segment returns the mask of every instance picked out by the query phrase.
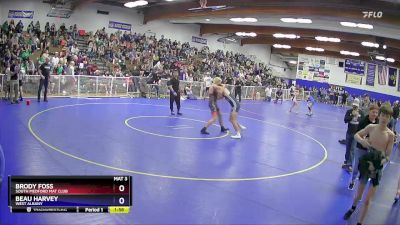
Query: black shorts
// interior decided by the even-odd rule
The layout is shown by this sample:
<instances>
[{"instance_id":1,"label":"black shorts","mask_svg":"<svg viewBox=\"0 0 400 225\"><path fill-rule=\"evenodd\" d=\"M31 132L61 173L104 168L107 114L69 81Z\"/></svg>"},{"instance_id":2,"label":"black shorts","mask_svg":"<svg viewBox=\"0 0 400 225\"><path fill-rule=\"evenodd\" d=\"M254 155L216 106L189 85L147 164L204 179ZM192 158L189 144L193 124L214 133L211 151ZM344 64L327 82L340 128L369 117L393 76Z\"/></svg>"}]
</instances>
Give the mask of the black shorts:
<instances>
[{"instance_id":1,"label":"black shorts","mask_svg":"<svg viewBox=\"0 0 400 225\"><path fill-rule=\"evenodd\" d=\"M23 86L23 81L21 80L19 80L19 85L20 87Z\"/></svg>"},{"instance_id":2,"label":"black shorts","mask_svg":"<svg viewBox=\"0 0 400 225\"><path fill-rule=\"evenodd\" d=\"M358 168L360 172L359 179L360 183L365 184L368 182L368 179L371 179L372 184L374 187L378 186L382 177L383 164L382 166L381 161L384 157L383 153L374 149L369 149L367 153L368 154L366 154L359 158L359 163ZM375 171L370 171L369 168L369 163L373 164L375 168Z\"/></svg>"},{"instance_id":3,"label":"black shorts","mask_svg":"<svg viewBox=\"0 0 400 225\"><path fill-rule=\"evenodd\" d=\"M205 91L206 89L206 92L208 92L210 87L206 87Z\"/></svg>"}]
</instances>

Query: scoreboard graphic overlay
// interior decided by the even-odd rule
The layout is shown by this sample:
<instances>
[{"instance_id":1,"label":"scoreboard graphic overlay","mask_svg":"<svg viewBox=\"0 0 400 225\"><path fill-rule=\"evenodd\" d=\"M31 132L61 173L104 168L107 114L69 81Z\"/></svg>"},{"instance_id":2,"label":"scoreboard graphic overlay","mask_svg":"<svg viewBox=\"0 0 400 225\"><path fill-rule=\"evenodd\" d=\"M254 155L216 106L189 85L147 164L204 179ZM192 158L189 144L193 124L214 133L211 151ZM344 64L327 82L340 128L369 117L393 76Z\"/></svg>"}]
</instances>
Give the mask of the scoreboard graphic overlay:
<instances>
[{"instance_id":1,"label":"scoreboard graphic overlay","mask_svg":"<svg viewBox=\"0 0 400 225\"><path fill-rule=\"evenodd\" d=\"M132 176L8 176L9 189L8 204L11 212L16 213L61 213L65 212L74 213L129 213L132 202Z\"/></svg>"}]
</instances>

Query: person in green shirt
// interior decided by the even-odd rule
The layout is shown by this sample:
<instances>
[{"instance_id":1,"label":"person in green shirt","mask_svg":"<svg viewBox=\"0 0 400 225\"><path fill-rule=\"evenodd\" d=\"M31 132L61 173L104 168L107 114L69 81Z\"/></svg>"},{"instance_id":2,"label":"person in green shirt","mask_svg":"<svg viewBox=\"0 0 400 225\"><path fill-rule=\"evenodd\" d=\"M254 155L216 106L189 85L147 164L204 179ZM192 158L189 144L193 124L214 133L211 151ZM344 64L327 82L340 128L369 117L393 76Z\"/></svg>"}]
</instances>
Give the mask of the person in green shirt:
<instances>
[{"instance_id":1,"label":"person in green shirt","mask_svg":"<svg viewBox=\"0 0 400 225\"><path fill-rule=\"evenodd\" d=\"M30 51L29 50L24 48L21 52L20 56L22 60L22 61L26 61L28 60L30 55Z\"/></svg>"},{"instance_id":2,"label":"person in green shirt","mask_svg":"<svg viewBox=\"0 0 400 225\"><path fill-rule=\"evenodd\" d=\"M9 28L8 23L9 22L5 21L2 26L2 30L3 32L4 33L8 35Z\"/></svg>"},{"instance_id":3,"label":"person in green shirt","mask_svg":"<svg viewBox=\"0 0 400 225\"><path fill-rule=\"evenodd\" d=\"M61 64L59 64L57 65L56 74L58 75L62 75L63 73L63 68Z\"/></svg>"},{"instance_id":4,"label":"person in green shirt","mask_svg":"<svg viewBox=\"0 0 400 225\"><path fill-rule=\"evenodd\" d=\"M43 64L45 60L43 56L43 53L38 59L38 63L39 65Z\"/></svg>"}]
</instances>

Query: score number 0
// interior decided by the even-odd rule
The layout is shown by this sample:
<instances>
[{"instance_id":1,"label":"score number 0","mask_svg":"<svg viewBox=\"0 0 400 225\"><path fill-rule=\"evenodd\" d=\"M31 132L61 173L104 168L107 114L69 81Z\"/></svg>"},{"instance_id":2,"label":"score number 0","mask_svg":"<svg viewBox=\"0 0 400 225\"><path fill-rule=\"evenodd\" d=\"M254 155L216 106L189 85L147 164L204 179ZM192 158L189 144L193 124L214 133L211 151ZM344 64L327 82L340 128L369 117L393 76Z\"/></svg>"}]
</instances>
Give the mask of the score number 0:
<instances>
[{"instance_id":1,"label":"score number 0","mask_svg":"<svg viewBox=\"0 0 400 225\"><path fill-rule=\"evenodd\" d=\"M124 192L125 190L125 186L124 185L120 185L118 189L119 189L120 192ZM124 197L120 197L119 200L119 202L122 206L125 202L125 201Z\"/></svg>"}]
</instances>

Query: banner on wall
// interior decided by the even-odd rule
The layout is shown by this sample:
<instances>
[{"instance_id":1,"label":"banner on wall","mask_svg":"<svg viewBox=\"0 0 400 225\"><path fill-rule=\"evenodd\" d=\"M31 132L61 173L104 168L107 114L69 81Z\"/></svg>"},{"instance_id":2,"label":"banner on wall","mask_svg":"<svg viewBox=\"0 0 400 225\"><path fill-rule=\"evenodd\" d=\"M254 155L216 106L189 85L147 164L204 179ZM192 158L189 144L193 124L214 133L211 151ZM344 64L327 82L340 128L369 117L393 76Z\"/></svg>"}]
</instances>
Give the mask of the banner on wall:
<instances>
[{"instance_id":1,"label":"banner on wall","mask_svg":"<svg viewBox=\"0 0 400 225\"><path fill-rule=\"evenodd\" d=\"M374 64L368 64L367 66L367 70L366 85L370 86L374 86L375 79L376 65Z\"/></svg>"},{"instance_id":2,"label":"banner on wall","mask_svg":"<svg viewBox=\"0 0 400 225\"><path fill-rule=\"evenodd\" d=\"M346 74L346 83L358 85L361 85L362 81L362 76L351 74Z\"/></svg>"},{"instance_id":3,"label":"banner on wall","mask_svg":"<svg viewBox=\"0 0 400 225\"><path fill-rule=\"evenodd\" d=\"M192 37L192 42L202 44L207 45L207 39L199 37L193 36Z\"/></svg>"},{"instance_id":4,"label":"banner on wall","mask_svg":"<svg viewBox=\"0 0 400 225\"><path fill-rule=\"evenodd\" d=\"M378 84L381 85L386 85L387 75L387 67L380 65L378 67Z\"/></svg>"},{"instance_id":5,"label":"banner on wall","mask_svg":"<svg viewBox=\"0 0 400 225\"><path fill-rule=\"evenodd\" d=\"M29 19L33 19L34 11L22 10L9 10L8 17L9 18L18 18Z\"/></svg>"},{"instance_id":6,"label":"banner on wall","mask_svg":"<svg viewBox=\"0 0 400 225\"><path fill-rule=\"evenodd\" d=\"M397 72L397 68L389 68L388 73L388 84L389 86L394 87L396 86Z\"/></svg>"},{"instance_id":7,"label":"banner on wall","mask_svg":"<svg viewBox=\"0 0 400 225\"><path fill-rule=\"evenodd\" d=\"M363 76L364 76L365 72L365 62L359 60L347 59L345 61L345 67L344 69L345 73L356 74Z\"/></svg>"},{"instance_id":8,"label":"banner on wall","mask_svg":"<svg viewBox=\"0 0 400 225\"><path fill-rule=\"evenodd\" d=\"M398 76L399 76L398 88L399 93L400 91L400 71Z\"/></svg>"},{"instance_id":9,"label":"banner on wall","mask_svg":"<svg viewBox=\"0 0 400 225\"><path fill-rule=\"evenodd\" d=\"M131 31L132 26L131 24L121 23L122 22L109 21L109 26L107 27L114 29L129 31Z\"/></svg>"},{"instance_id":10,"label":"banner on wall","mask_svg":"<svg viewBox=\"0 0 400 225\"><path fill-rule=\"evenodd\" d=\"M300 79L308 80L312 80L320 82L328 82L330 75L330 70L328 66L327 68L327 58L325 57L320 57L304 55L299 55L297 71L297 78Z\"/></svg>"}]
</instances>

